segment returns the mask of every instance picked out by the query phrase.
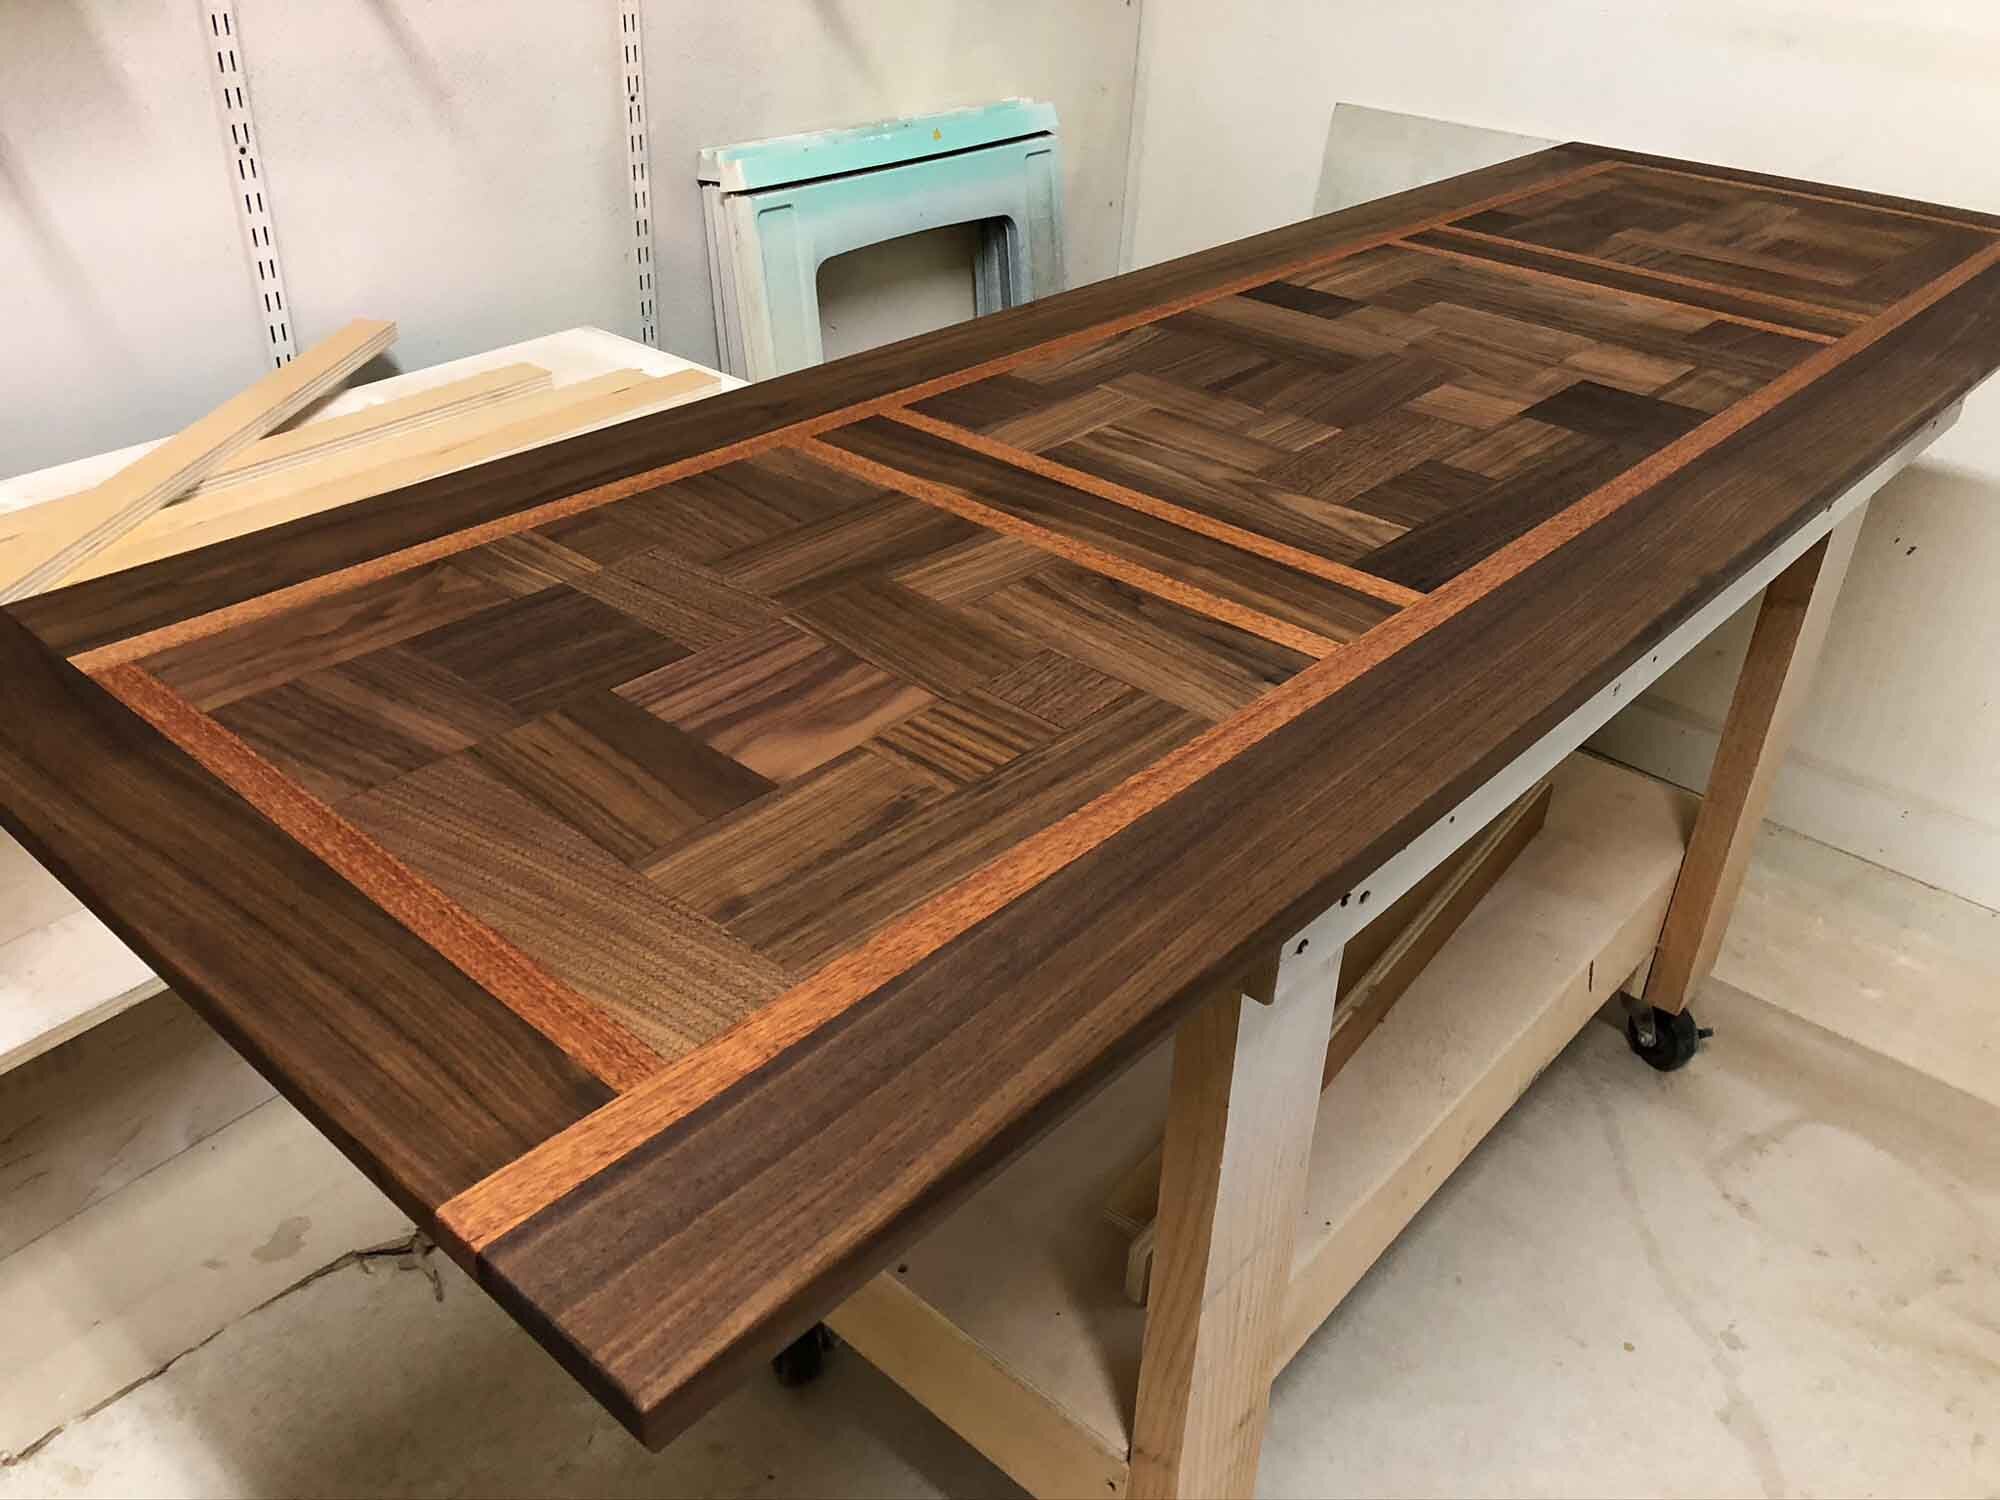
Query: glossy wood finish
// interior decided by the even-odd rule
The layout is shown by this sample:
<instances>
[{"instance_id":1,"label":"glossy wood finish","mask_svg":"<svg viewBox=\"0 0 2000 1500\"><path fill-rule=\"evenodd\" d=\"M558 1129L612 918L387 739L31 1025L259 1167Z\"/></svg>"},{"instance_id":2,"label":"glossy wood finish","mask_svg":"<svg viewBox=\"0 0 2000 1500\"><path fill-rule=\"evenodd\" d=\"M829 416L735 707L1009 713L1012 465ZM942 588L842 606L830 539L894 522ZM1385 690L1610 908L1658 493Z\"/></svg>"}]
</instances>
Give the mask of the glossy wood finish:
<instances>
[{"instance_id":1,"label":"glossy wood finish","mask_svg":"<svg viewBox=\"0 0 2000 1500\"><path fill-rule=\"evenodd\" d=\"M8 820L363 1161L636 1433L661 1442L1204 995L1340 895L2000 362L2000 237L1975 216L1648 162L1567 147L21 604L7 630L26 712L0 725L0 802Z\"/></svg>"},{"instance_id":2,"label":"glossy wood finish","mask_svg":"<svg viewBox=\"0 0 2000 1500\"><path fill-rule=\"evenodd\" d=\"M0 617L0 671L10 702L33 707L4 715L0 759L7 827L275 1082L406 1210L418 1216L609 1098L610 1090L384 908L329 873L320 861L123 705L45 651L14 619ZM208 841L226 857L190 859Z\"/></svg>"},{"instance_id":3,"label":"glossy wood finish","mask_svg":"<svg viewBox=\"0 0 2000 1500\"><path fill-rule=\"evenodd\" d=\"M386 559L432 544L443 556L459 549L475 527L526 529L526 525L650 489L684 469L705 469L777 442L840 424L858 410L886 410L997 372L1058 341L1080 343L1157 319L1162 308L1211 296L1219 286L1252 287L1325 257L1332 247L1362 247L1433 226L1569 174L1603 169L1594 151L1563 148L1234 243L741 390L372 499L337 515L313 517L189 557L170 560L23 606L20 616L53 648L70 655L258 599L282 604L281 590L311 593L350 586L349 569L369 575Z\"/></svg>"}]
</instances>

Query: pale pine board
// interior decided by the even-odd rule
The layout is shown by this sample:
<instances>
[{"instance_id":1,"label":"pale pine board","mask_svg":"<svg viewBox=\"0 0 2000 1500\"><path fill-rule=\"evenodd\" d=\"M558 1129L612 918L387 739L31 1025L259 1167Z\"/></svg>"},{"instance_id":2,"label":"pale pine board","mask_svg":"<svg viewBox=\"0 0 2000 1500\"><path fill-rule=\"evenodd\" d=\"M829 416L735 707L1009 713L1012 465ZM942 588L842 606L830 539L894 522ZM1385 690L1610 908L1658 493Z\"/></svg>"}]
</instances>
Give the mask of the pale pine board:
<instances>
[{"instance_id":1,"label":"pale pine board","mask_svg":"<svg viewBox=\"0 0 2000 1500\"><path fill-rule=\"evenodd\" d=\"M715 384L712 378L692 370L651 378L627 370L520 398L495 409L476 411L249 485L174 507L81 565L71 577L79 582L307 516L706 394Z\"/></svg>"},{"instance_id":2,"label":"pale pine board","mask_svg":"<svg viewBox=\"0 0 2000 1500\"><path fill-rule=\"evenodd\" d=\"M85 560L200 481L230 457L345 381L349 375L395 341L396 324L379 320L356 320L331 337L314 346L72 502L69 515L75 526L66 538L55 532L32 538L9 566L22 569L0 592L0 604L28 597L63 581Z\"/></svg>"}]
</instances>

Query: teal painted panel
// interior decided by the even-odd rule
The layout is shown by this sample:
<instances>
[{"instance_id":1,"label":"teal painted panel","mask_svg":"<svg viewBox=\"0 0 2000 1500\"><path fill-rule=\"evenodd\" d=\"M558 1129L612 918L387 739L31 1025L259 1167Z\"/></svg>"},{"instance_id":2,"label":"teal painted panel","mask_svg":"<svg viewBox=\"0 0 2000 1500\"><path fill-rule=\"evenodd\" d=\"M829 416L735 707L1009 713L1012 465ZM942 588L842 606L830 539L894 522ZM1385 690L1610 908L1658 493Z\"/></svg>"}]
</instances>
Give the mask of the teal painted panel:
<instances>
[{"instance_id":1,"label":"teal painted panel","mask_svg":"<svg viewBox=\"0 0 2000 1500\"><path fill-rule=\"evenodd\" d=\"M1051 103L1025 99L1011 99L985 105L822 131L802 133L702 150L697 177L730 192L749 191L906 163L1056 130L1058 117Z\"/></svg>"}]
</instances>

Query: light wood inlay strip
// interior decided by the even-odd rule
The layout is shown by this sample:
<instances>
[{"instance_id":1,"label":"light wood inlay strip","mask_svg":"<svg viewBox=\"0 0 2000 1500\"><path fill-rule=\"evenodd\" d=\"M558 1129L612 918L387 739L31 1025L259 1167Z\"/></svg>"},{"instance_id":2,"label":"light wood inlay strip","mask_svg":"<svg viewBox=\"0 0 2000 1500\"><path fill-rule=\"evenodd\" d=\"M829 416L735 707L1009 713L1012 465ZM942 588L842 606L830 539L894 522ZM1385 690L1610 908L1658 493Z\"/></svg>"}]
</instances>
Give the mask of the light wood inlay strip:
<instances>
[{"instance_id":1,"label":"light wood inlay strip","mask_svg":"<svg viewBox=\"0 0 2000 1500\"><path fill-rule=\"evenodd\" d=\"M1645 266L1638 266L1607 258L1542 246L1534 243L1445 224L1434 231L1442 235L1481 242L1615 272L1726 295L1774 307L1806 312L1859 326L1868 321L1868 315L1777 294L1747 289ZM1774 331L1805 338L1826 337L1780 325ZM1711 309L1676 303L1730 321L1745 321ZM1435 248L1411 243L1407 248L1423 250ZM1481 257L1481 264L1500 264Z\"/></svg>"},{"instance_id":2,"label":"light wood inlay strip","mask_svg":"<svg viewBox=\"0 0 2000 1500\"><path fill-rule=\"evenodd\" d=\"M273 434L236 453L175 501L160 510L131 534L141 536L181 518L192 504L351 449L550 387L549 372L531 364L516 363L328 419ZM73 530L63 519L73 495L64 495L0 515L0 546L46 528Z\"/></svg>"},{"instance_id":3,"label":"light wood inlay strip","mask_svg":"<svg viewBox=\"0 0 2000 1500\"><path fill-rule=\"evenodd\" d=\"M127 664L97 673L94 679L258 811L612 1089L625 1090L658 1073L664 1059L645 1042L539 967L533 960L268 761L226 727L140 667Z\"/></svg>"},{"instance_id":4,"label":"light wood inlay strip","mask_svg":"<svg viewBox=\"0 0 2000 1500\"><path fill-rule=\"evenodd\" d=\"M1999 242L1897 303L1844 339L1815 352L1772 381L1499 550L1420 602L1384 620L1338 653L1321 660L1064 819L1016 846L801 982L768 1006L447 1202L440 1210L440 1224L475 1253L781 1053L1062 868L1279 729L1740 431L2000 260Z\"/></svg>"},{"instance_id":5,"label":"light wood inlay strip","mask_svg":"<svg viewBox=\"0 0 2000 1500\"><path fill-rule=\"evenodd\" d=\"M1062 484L1171 523L1392 604L1406 607L1425 596L1420 592L1319 555L986 436L978 432L906 408L884 412L885 417Z\"/></svg>"},{"instance_id":6,"label":"light wood inlay strip","mask_svg":"<svg viewBox=\"0 0 2000 1500\"><path fill-rule=\"evenodd\" d=\"M526 362L518 362L413 392L406 396L367 406L343 416L314 421L267 437L224 464L191 493L191 497L254 481L294 464L316 461L342 449L389 437L487 405L503 404L513 398L552 388L552 377L546 369Z\"/></svg>"},{"instance_id":7,"label":"light wood inlay strip","mask_svg":"<svg viewBox=\"0 0 2000 1500\"><path fill-rule=\"evenodd\" d=\"M1472 264L1490 271L1571 286L1586 287L1603 295L1650 303L1696 313L1717 320L1821 344L1835 343L1836 336L1693 304L1624 287L1617 287L1493 258L1468 250L1455 250L1411 240L1398 241L1398 248ZM1689 278L1665 278L1651 269L1620 267L1620 263L1605 261L1597 264L1622 269L1629 273L1688 284ZM1542 254L1554 255L1560 253L1492 236L1479 236ZM1853 315L1838 313L1828 308L1814 310L1853 321ZM1436 233L1457 235L1469 232L1446 227ZM1746 297L1751 294L1732 289L1733 296ZM1585 259L1563 253L1563 259Z\"/></svg>"},{"instance_id":8,"label":"light wood inlay strip","mask_svg":"<svg viewBox=\"0 0 2000 1500\"><path fill-rule=\"evenodd\" d=\"M1033 361L1098 342L1212 301L1335 263L1417 233L1610 171L1623 163L1607 160L1556 173L1547 178L1253 273L1247 273L1178 297L840 408L453 533L72 656L72 663L89 672L267 617L376 580L782 446L974 383Z\"/></svg>"},{"instance_id":9,"label":"light wood inlay strip","mask_svg":"<svg viewBox=\"0 0 2000 1500\"><path fill-rule=\"evenodd\" d=\"M809 438L794 445L796 450L824 463L952 513L994 531L1010 535L1075 564L1312 657L1323 657L1342 648L1341 642L1269 616L1102 549L1002 511L953 486L916 476L869 458Z\"/></svg>"}]
</instances>

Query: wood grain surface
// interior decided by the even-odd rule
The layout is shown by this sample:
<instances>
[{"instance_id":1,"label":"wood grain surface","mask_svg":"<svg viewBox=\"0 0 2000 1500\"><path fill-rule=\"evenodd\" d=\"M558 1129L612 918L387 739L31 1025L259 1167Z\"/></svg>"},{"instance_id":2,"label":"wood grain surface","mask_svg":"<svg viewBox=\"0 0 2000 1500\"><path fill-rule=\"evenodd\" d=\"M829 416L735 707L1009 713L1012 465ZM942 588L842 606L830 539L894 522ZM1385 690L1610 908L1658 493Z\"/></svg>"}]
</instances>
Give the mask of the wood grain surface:
<instances>
[{"instance_id":1,"label":"wood grain surface","mask_svg":"<svg viewBox=\"0 0 2000 1500\"><path fill-rule=\"evenodd\" d=\"M1209 991L1346 890L2000 363L2000 220L1812 185L1568 146L21 603L0 636L15 713L0 728L4 819L356 1156L635 1433L662 1442Z\"/></svg>"},{"instance_id":2,"label":"wood grain surface","mask_svg":"<svg viewBox=\"0 0 2000 1500\"><path fill-rule=\"evenodd\" d=\"M385 908L331 873L324 863L114 698L48 652L13 618L0 618L0 673L10 700L33 708L0 716L0 805L8 829L259 1067L408 1213L426 1219L442 1201L607 1100L610 1090Z\"/></svg>"}]
</instances>

